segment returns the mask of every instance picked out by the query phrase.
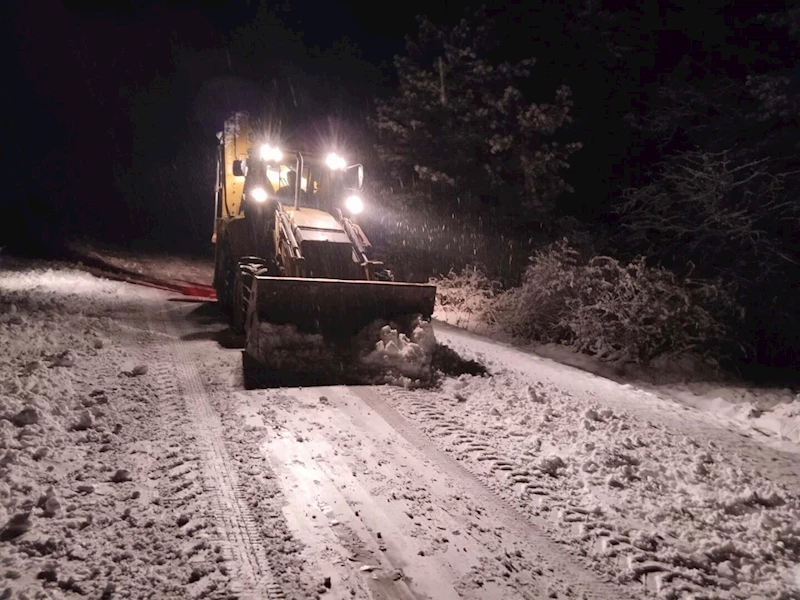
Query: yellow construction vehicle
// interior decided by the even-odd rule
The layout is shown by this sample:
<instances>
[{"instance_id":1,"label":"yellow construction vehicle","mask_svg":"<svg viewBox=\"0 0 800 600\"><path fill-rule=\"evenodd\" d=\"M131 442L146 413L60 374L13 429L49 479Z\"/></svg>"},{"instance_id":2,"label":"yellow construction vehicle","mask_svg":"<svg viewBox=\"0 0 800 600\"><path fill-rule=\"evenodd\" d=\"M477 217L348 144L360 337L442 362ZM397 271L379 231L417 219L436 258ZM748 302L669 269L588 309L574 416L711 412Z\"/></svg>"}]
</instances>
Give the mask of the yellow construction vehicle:
<instances>
[{"instance_id":1,"label":"yellow construction vehicle","mask_svg":"<svg viewBox=\"0 0 800 600\"><path fill-rule=\"evenodd\" d=\"M288 151L257 133L246 113L236 113L226 120L219 137L214 239L216 255L214 285L220 306L229 313L232 327L249 335L261 323L295 326L300 333L320 333L326 338L346 338L377 319L391 320L417 313L428 319L433 311L436 289L433 285L395 282L383 264L370 258L371 244L354 219L364 208L361 196L364 172L361 164L350 164L336 153L317 155L300 150Z\"/></svg>"}]
</instances>

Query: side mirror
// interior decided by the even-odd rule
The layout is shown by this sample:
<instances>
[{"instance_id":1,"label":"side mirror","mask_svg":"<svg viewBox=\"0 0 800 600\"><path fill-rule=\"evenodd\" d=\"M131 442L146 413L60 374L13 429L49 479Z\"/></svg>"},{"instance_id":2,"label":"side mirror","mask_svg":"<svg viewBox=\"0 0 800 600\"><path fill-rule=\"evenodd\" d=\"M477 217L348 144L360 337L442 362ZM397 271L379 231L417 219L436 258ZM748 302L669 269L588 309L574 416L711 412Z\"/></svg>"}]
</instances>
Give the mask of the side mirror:
<instances>
[{"instance_id":1,"label":"side mirror","mask_svg":"<svg viewBox=\"0 0 800 600\"><path fill-rule=\"evenodd\" d=\"M234 160L233 162L232 169L233 175L237 177L244 177L245 175L243 163L245 161L239 160Z\"/></svg>"},{"instance_id":2,"label":"side mirror","mask_svg":"<svg viewBox=\"0 0 800 600\"><path fill-rule=\"evenodd\" d=\"M348 174L346 188L361 192L363 188L363 184L364 172L363 167L360 163L356 165L353 165L347 168ZM355 179L353 177L352 170L356 168Z\"/></svg>"}]
</instances>

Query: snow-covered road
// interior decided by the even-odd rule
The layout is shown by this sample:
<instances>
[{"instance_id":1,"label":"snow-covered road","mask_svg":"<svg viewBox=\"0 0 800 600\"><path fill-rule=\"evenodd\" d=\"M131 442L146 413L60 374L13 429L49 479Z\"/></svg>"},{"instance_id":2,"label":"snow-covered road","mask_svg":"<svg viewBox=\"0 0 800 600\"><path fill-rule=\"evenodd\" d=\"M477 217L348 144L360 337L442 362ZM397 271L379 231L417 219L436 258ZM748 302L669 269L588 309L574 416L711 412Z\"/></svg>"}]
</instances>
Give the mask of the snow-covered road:
<instances>
[{"instance_id":1,"label":"snow-covered road","mask_svg":"<svg viewBox=\"0 0 800 600\"><path fill-rule=\"evenodd\" d=\"M51 265L5 260L0 273L0 598L507 598L797 598L800 555L800 449L722 418L437 323L436 336L463 356L483 362L493 375L447 378L437 390L411 390L388 386L244 389L241 356L212 305L173 302L165 292L97 279L88 274Z\"/></svg>"}]
</instances>

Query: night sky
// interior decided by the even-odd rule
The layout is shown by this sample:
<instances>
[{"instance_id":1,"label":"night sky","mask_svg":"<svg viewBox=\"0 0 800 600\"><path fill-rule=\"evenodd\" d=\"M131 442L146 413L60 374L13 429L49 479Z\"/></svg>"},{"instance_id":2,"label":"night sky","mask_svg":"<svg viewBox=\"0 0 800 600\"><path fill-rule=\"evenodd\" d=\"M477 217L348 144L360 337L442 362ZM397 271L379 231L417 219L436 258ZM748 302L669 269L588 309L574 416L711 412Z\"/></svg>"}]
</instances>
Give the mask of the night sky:
<instances>
[{"instance_id":1,"label":"night sky","mask_svg":"<svg viewBox=\"0 0 800 600\"><path fill-rule=\"evenodd\" d=\"M62 238L87 235L124 245L132 241L166 249L203 249L211 220L214 135L229 109L272 110L287 128L297 115L322 121L321 129L330 128L330 115L336 115L339 122L362 126L372 98L391 89L391 58L403 48L403 35L415 28L415 15L424 10L436 17L447 13L447 2L438 7L422 2L403 2L394 9L392 19L383 18L383 5L341 2L243 3L119 3L120 7L108 10L109 3L73 1L62 3L11 2L5 5L7 71L3 107L6 145L3 237L10 246L58 245Z\"/></svg>"},{"instance_id":2,"label":"night sky","mask_svg":"<svg viewBox=\"0 0 800 600\"><path fill-rule=\"evenodd\" d=\"M463 16L464 3L411 1L394 4L387 19L384 3L329 2L111 3L74 0L66 3L13 1L5 5L9 63L8 84L2 102L10 159L3 162L8 190L2 234L10 246L59 247L63 239L83 235L127 246L133 243L171 250L206 251L211 220L214 134L229 111L243 109L278 120L285 133L304 123L304 131L347 139L351 146L363 142L367 119L374 109L374 98L391 94L395 86L392 57L404 49L404 35L415 32L418 13L440 23L452 23ZM542 14L535 15L522 5L502 9L506 23L516 31L500 52L539 56L536 84L547 94L571 77L554 53L578 44L549 13L545 2ZM608 78L600 74L600 89L578 60L570 67L583 73L582 80L570 82L586 97L593 98L609 86ZM603 156L614 154L614 140L596 136ZM603 134L614 123L595 111L600 123L598 133ZM592 165L591 148L576 160Z\"/></svg>"}]
</instances>

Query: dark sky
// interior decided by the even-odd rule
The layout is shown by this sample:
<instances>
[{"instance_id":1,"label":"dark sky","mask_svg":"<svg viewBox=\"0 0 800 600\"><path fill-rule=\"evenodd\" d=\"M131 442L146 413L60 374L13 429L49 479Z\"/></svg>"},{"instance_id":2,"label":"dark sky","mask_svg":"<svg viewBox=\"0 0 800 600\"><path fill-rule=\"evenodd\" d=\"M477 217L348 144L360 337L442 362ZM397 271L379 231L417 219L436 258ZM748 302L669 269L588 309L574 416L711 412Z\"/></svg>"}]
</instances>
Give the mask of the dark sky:
<instances>
[{"instance_id":1,"label":"dark sky","mask_svg":"<svg viewBox=\"0 0 800 600\"><path fill-rule=\"evenodd\" d=\"M281 4L227 3L223 6L189 6L178 3L130 3L114 10L93 8L94 3L73 0L64 4L13 2L9 5L11 33L12 57L22 84L19 93L31 92L50 108L76 110L87 94L103 105L115 104L109 90L114 87L123 100L170 80L176 94L214 77L234 74L245 78L263 81L275 76L276 71L296 70L357 80L364 76L337 48L347 44L349 54L376 65L388 66L392 55L401 49L403 35L414 28L414 17L423 3L403 3L389 20L382 18L377 3L371 9L355 9L346 3L287 3ZM317 60L322 53L327 60Z\"/></svg>"},{"instance_id":2,"label":"dark sky","mask_svg":"<svg viewBox=\"0 0 800 600\"><path fill-rule=\"evenodd\" d=\"M400 2L387 20L383 3L329 2L256 3L252 2L187 3L70 1L37 3L14 0L4 5L6 73L2 102L4 135L13 149L3 166L7 188L14 191L4 197L4 237L29 235L33 241L77 234L115 236L108 222L115 220L119 238L169 237L175 221L187 223L186 238L203 236L208 207L192 197L209 194L214 135L226 113L234 108L271 110L287 121L297 112L306 116L351 113L353 123L369 111L369 99L391 88L391 57L403 48L403 35L414 30L416 13L425 12L440 19L448 13L447 3ZM39 231L32 233L14 224L24 221Z\"/></svg>"}]
</instances>

